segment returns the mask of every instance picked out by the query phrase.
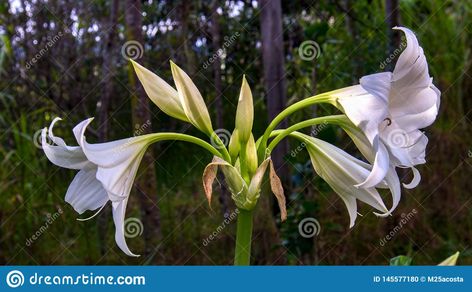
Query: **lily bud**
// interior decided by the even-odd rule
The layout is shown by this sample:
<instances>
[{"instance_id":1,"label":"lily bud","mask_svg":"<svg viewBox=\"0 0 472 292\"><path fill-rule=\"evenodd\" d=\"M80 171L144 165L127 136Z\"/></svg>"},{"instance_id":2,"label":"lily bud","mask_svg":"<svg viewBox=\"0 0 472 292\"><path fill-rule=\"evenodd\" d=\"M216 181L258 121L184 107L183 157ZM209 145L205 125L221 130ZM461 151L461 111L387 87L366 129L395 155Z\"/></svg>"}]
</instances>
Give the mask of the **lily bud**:
<instances>
[{"instance_id":1,"label":"lily bud","mask_svg":"<svg viewBox=\"0 0 472 292\"><path fill-rule=\"evenodd\" d=\"M252 93L250 88L244 75L243 78L236 114L235 128L239 131L239 137L241 145L245 145L249 139L252 132L253 122L254 117L253 100Z\"/></svg>"},{"instance_id":2,"label":"lily bud","mask_svg":"<svg viewBox=\"0 0 472 292\"><path fill-rule=\"evenodd\" d=\"M171 69L175 84L177 88L179 99L185 113L191 123L200 130L208 135L212 135L213 131L209 113L201 94L189 76L179 67L171 61Z\"/></svg>"},{"instance_id":3,"label":"lily bud","mask_svg":"<svg viewBox=\"0 0 472 292\"><path fill-rule=\"evenodd\" d=\"M130 60L137 75L146 93L151 100L155 104L164 112L168 115L173 117L184 121L189 122L189 120L186 115L183 109L178 96L178 92L170 85L158 76L149 70L132 60Z\"/></svg>"},{"instance_id":4,"label":"lily bud","mask_svg":"<svg viewBox=\"0 0 472 292\"><path fill-rule=\"evenodd\" d=\"M246 163L248 170L249 176L251 176L255 173L258 166L258 163L257 150L254 138L252 134L250 134L249 139L246 144Z\"/></svg>"},{"instance_id":5,"label":"lily bud","mask_svg":"<svg viewBox=\"0 0 472 292\"><path fill-rule=\"evenodd\" d=\"M232 134L230 139L228 147L229 148L228 150L232 161L236 161L237 158L239 154L241 146L239 140L239 138L238 129L235 129Z\"/></svg>"},{"instance_id":6,"label":"lily bud","mask_svg":"<svg viewBox=\"0 0 472 292\"><path fill-rule=\"evenodd\" d=\"M215 156L210 164L207 165L204 171L202 179L206 197L209 204L211 204L212 192L212 185L215 179L216 179L218 167L222 170L232 198L239 209L247 210L251 210L256 206L260 193L262 181L267 168L271 162L270 158L266 159L256 170L249 184L249 186L242 177L240 171L237 167L232 165L220 158ZM282 221L286 219L285 197L284 197L282 185L272 166L270 167L270 176L271 188L278 201L281 212L281 217ZM236 164L238 164L238 160L236 160Z\"/></svg>"}]
</instances>

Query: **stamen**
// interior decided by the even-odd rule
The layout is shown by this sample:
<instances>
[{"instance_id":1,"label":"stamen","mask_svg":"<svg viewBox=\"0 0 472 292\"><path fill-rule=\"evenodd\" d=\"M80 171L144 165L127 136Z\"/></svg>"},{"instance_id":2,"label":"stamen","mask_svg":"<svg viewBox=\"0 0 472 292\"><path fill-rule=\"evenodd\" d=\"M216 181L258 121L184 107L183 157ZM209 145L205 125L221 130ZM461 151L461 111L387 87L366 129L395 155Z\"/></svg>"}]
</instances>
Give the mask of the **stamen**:
<instances>
[{"instance_id":1,"label":"stamen","mask_svg":"<svg viewBox=\"0 0 472 292\"><path fill-rule=\"evenodd\" d=\"M392 122L390 118L385 118L384 121L387 121L387 126L390 126Z\"/></svg>"},{"instance_id":2,"label":"stamen","mask_svg":"<svg viewBox=\"0 0 472 292\"><path fill-rule=\"evenodd\" d=\"M75 220L82 221L87 221L93 218L99 214L103 209L106 205L106 202L96 213L91 216L87 218L78 218Z\"/></svg>"}]
</instances>

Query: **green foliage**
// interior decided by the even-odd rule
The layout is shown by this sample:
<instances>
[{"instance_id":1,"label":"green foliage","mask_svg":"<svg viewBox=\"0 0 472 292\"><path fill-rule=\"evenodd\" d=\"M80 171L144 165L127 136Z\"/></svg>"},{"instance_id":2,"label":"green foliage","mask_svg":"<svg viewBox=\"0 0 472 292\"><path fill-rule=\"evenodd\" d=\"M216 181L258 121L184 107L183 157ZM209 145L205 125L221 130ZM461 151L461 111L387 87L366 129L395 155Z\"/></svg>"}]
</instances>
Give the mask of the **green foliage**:
<instances>
[{"instance_id":1,"label":"green foliage","mask_svg":"<svg viewBox=\"0 0 472 292\"><path fill-rule=\"evenodd\" d=\"M391 259L390 260L390 265L393 266L407 266L411 265L412 259L412 258L402 255L400 255L395 257Z\"/></svg>"}]
</instances>

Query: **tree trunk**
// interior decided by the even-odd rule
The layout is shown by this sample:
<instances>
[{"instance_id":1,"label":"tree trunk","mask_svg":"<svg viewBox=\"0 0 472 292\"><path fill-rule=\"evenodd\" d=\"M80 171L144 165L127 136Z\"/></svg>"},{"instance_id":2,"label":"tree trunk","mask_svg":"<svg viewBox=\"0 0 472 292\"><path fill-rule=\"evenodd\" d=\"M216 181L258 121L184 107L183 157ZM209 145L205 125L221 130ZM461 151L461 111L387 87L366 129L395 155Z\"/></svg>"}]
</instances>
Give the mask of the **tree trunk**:
<instances>
[{"instance_id":1,"label":"tree trunk","mask_svg":"<svg viewBox=\"0 0 472 292\"><path fill-rule=\"evenodd\" d=\"M143 157L140 169L137 175L135 184L139 197L141 208L144 213L142 217L144 229L145 251L145 256L149 257L157 253L154 249L160 237L160 225L159 210L156 202L157 190L153 151L149 148ZM132 67L129 63L129 80L131 87L135 89L135 93L131 96L132 110L133 129L139 130L138 136L152 132L152 128L148 98L139 82L138 83ZM141 0L126 0L126 20L128 41L132 40L138 42L144 49L144 40L142 31L141 4ZM151 262L150 257L145 260ZM139 62L143 63L142 58Z\"/></svg>"},{"instance_id":2,"label":"tree trunk","mask_svg":"<svg viewBox=\"0 0 472 292\"><path fill-rule=\"evenodd\" d=\"M281 0L260 0L259 2L261 11L260 16L261 35L262 45L262 54L264 74L264 83L267 99L268 116L270 121L285 108L287 102L284 69L284 55L283 40L282 23ZM288 151L288 145L285 139L275 149L272 154L272 158L274 162L277 172L281 178L282 182L287 185L289 178L288 168L283 161L283 157ZM282 128L287 128L287 120L280 124Z\"/></svg>"},{"instance_id":3,"label":"tree trunk","mask_svg":"<svg viewBox=\"0 0 472 292\"><path fill-rule=\"evenodd\" d=\"M399 5L398 0L386 0L386 4L385 8L386 16L385 20L387 25L387 29L389 38L389 45L388 49L389 51L389 55L393 54L396 49L399 48L401 40L401 33L397 30L392 30L393 27L400 25L400 19ZM386 65L388 70L393 69L394 61L393 61Z\"/></svg>"},{"instance_id":4,"label":"tree trunk","mask_svg":"<svg viewBox=\"0 0 472 292\"><path fill-rule=\"evenodd\" d=\"M213 0L211 8L211 25L210 30L212 39L212 43L213 53L217 55L213 63L214 79L214 86L216 94L215 96L216 116L216 120L217 128L220 129L224 128L223 118L224 112L223 104L222 99L222 89L221 66L221 62L219 54L218 56L218 51L221 47L221 35L220 30L219 15L217 12L219 5L217 0ZM226 184L220 184L221 190L219 198L223 213L225 216L229 214L228 203L228 199L229 195L226 188ZM220 181L224 181L221 173L219 173Z\"/></svg>"},{"instance_id":5,"label":"tree trunk","mask_svg":"<svg viewBox=\"0 0 472 292\"><path fill-rule=\"evenodd\" d=\"M118 21L119 5L119 0L112 0L110 4L110 16L108 22L105 22L105 31L108 31L105 41L105 45L103 49L103 54L102 72L104 85L99 103L97 106L99 126L98 131L98 136L99 142L104 142L108 140L108 125L110 101L114 93L113 86L113 79L116 73L116 69L115 65L116 61L116 34ZM111 212L103 212L101 216L98 217L97 222L99 232L100 250L103 256L107 251L106 246L106 237L108 228L108 224Z\"/></svg>"},{"instance_id":6,"label":"tree trunk","mask_svg":"<svg viewBox=\"0 0 472 292\"><path fill-rule=\"evenodd\" d=\"M267 98L268 117L270 121L285 108L287 102L286 93L284 67L284 57L281 4L281 0L260 0L259 4L261 11L260 16L260 20L262 47L262 54L264 75L264 85ZM273 215L278 213L278 208L269 195L268 184L262 189L265 195L261 196L259 204L260 208L255 221L260 223L255 225L255 234L260 234L263 242L268 242L264 252L255 249L255 257L258 253L263 252L265 258L269 264L277 264L284 263L285 259L284 254L279 245L280 241L279 233ZM288 168L285 164L283 157L288 151L288 145L285 139L275 148L271 155L277 172L283 183L285 191L289 183L289 177ZM287 128L287 121L283 121L279 127Z\"/></svg>"}]
</instances>

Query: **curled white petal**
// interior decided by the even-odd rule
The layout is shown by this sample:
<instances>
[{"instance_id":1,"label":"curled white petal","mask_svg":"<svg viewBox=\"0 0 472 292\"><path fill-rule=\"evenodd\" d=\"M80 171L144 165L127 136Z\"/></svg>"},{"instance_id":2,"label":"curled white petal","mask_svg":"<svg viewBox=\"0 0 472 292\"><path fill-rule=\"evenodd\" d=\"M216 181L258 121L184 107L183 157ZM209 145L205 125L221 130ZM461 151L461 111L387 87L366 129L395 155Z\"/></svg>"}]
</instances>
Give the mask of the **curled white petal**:
<instances>
[{"instance_id":1,"label":"curled white petal","mask_svg":"<svg viewBox=\"0 0 472 292\"><path fill-rule=\"evenodd\" d=\"M413 173L413 178L411 182L407 184L404 183L403 186L407 189L412 189L414 188L420 183L421 179L421 175L419 171L414 167L411 167L411 169Z\"/></svg>"},{"instance_id":2,"label":"curled white petal","mask_svg":"<svg viewBox=\"0 0 472 292\"><path fill-rule=\"evenodd\" d=\"M356 185L356 187L363 188L371 188L376 186L383 181L388 171L390 163L389 156L388 152L385 146L378 137L375 140L374 149L376 153L372 170L367 178L361 183Z\"/></svg>"}]
</instances>

